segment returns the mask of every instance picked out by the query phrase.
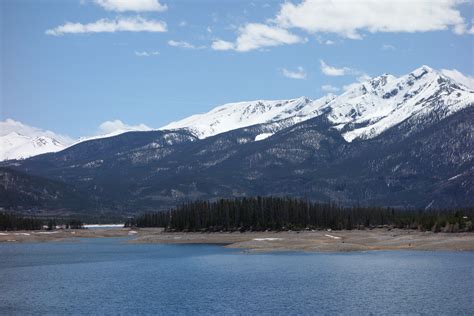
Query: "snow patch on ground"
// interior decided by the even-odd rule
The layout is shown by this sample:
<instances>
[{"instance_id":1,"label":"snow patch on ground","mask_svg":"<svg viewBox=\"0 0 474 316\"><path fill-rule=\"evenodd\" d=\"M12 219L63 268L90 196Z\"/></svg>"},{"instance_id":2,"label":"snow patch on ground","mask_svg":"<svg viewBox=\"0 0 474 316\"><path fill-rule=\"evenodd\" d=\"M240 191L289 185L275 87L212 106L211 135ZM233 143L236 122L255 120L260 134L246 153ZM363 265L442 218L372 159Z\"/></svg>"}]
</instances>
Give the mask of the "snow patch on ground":
<instances>
[{"instance_id":1,"label":"snow patch on ground","mask_svg":"<svg viewBox=\"0 0 474 316\"><path fill-rule=\"evenodd\" d=\"M282 238L255 238L252 240L257 241L273 241L282 240Z\"/></svg>"},{"instance_id":2,"label":"snow patch on ground","mask_svg":"<svg viewBox=\"0 0 474 316\"><path fill-rule=\"evenodd\" d=\"M341 239L341 237L330 235L329 234L325 234L325 236L333 239Z\"/></svg>"},{"instance_id":3,"label":"snow patch on ground","mask_svg":"<svg viewBox=\"0 0 474 316\"><path fill-rule=\"evenodd\" d=\"M458 175L452 177L447 180L450 181L451 181L461 176L462 176L462 174L458 174Z\"/></svg>"},{"instance_id":4,"label":"snow patch on ground","mask_svg":"<svg viewBox=\"0 0 474 316\"><path fill-rule=\"evenodd\" d=\"M255 141L260 141L265 139L273 135L273 133L264 133L260 134L255 137Z\"/></svg>"},{"instance_id":5,"label":"snow patch on ground","mask_svg":"<svg viewBox=\"0 0 474 316\"><path fill-rule=\"evenodd\" d=\"M83 228L123 228L124 226L124 224L88 224L83 226L85 227Z\"/></svg>"}]
</instances>

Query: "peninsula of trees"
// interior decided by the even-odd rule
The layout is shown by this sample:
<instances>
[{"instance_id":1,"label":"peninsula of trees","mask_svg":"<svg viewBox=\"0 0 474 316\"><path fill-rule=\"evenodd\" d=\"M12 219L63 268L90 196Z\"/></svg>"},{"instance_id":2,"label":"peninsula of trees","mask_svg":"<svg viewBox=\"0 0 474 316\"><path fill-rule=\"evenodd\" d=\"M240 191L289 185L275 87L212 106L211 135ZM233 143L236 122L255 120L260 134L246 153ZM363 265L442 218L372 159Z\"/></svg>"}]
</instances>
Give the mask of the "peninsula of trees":
<instances>
[{"instance_id":1,"label":"peninsula of trees","mask_svg":"<svg viewBox=\"0 0 474 316\"><path fill-rule=\"evenodd\" d=\"M184 204L173 210L164 212L148 213L129 220L125 226L140 227L164 227L169 231L208 231L212 232L227 231L299 230L312 229L327 229L340 230L361 229L382 226L407 229L413 229L450 232L474 231L472 220L474 213L474 209L413 210L373 207L344 207L333 204L314 203L303 199L272 197L258 197L256 198L243 198L228 200L223 199L215 202L203 201L197 201Z\"/></svg>"}]
</instances>

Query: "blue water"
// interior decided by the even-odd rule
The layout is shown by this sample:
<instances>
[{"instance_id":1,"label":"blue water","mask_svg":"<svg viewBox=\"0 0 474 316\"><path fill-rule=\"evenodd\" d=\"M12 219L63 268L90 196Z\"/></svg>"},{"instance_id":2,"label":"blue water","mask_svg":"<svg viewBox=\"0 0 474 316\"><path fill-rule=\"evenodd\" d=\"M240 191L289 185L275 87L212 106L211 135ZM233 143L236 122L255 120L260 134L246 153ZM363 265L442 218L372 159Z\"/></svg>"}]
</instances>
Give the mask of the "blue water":
<instances>
[{"instance_id":1,"label":"blue water","mask_svg":"<svg viewBox=\"0 0 474 316\"><path fill-rule=\"evenodd\" d=\"M272 254L249 254L214 245L189 245L127 244L125 239L115 238L104 239L81 239L77 242L21 244L0 244L0 314L111 314L315 314L438 314L447 315L474 314L474 253L396 251L390 252L327 253L307 254L298 253Z\"/></svg>"}]
</instances>

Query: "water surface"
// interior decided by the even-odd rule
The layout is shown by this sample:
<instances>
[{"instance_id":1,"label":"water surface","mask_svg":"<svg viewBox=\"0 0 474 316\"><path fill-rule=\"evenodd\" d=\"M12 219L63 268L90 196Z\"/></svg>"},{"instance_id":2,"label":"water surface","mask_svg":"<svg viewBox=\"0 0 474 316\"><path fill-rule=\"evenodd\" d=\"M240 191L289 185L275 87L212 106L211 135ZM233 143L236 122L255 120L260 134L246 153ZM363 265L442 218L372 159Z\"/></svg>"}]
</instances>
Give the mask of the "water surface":
<instances>
[{"instance_id":1,"label":"water surface","mask_svg":"<svg viewBox=\"0 0 474 316\"><path fill-rule=\"evenodd\" d=\"M206 314L386 314L472 314L474 310L474 253L395 251L308 254L300 253L252 254L211 245L127 244L124 238L92 238L60 243L0 244L0 277L1 283L0 314Z\"/></svg>"}]
</instances>

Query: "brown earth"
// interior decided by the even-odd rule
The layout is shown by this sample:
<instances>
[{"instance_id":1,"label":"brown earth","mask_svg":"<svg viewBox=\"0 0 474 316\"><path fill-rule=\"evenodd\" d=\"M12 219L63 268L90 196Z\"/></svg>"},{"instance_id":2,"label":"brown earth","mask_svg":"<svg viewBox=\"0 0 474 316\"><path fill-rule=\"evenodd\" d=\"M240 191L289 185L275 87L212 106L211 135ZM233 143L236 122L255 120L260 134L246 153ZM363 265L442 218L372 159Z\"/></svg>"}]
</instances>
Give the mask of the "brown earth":
<instances>
[{"instance_id":1,"label":"brown earth","mask_svg":"<svg viewBox=\"0 0 474 316\"><path fill-rule=\"evenodd\" d=\"M474 251L474 233L442 233L422 232L411 230L383 229L341 231L267 232L199 233L168 233L159 228L146 228L138 229L118 228L113 229L56 230L51 232L45 231L32 231L0 232L0 242L51 242L72 241L78 238L130 237L129 243L154 243L177 244L189 243L202 244L223 244L227 247L242 249L254 252L287 251L328 252L353 251L386 250Z\"/></svg>"}]
</instances>

